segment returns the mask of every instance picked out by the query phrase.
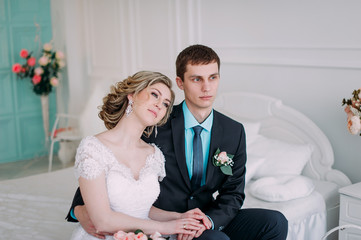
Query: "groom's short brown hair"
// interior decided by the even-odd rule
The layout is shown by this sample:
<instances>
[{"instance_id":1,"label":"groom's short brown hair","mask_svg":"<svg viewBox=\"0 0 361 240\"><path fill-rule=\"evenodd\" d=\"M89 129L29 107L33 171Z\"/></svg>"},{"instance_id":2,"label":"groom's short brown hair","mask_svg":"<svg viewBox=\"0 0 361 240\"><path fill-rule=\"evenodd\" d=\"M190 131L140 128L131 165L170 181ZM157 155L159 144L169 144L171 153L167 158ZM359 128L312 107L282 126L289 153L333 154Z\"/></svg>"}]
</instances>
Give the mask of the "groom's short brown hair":
<instances>
[{"instance_id":1,"label":"groom's short brown hair","mask_svg":"<svg viewBox=\"0 0 361 240\"><path fill-rule=\"evenodd\" d=\"M182 81L184 81L184 74L186 71L187 64L196 65L204 65L216 62L218 65L218 72L220 69L220 59L216 52L212 49L209 47L203 45L197 44L196 45L192 45L186 48L182 51L179 54L176 60L176 71L177 77L181 78Z\"/></svg>"}]
</instances>

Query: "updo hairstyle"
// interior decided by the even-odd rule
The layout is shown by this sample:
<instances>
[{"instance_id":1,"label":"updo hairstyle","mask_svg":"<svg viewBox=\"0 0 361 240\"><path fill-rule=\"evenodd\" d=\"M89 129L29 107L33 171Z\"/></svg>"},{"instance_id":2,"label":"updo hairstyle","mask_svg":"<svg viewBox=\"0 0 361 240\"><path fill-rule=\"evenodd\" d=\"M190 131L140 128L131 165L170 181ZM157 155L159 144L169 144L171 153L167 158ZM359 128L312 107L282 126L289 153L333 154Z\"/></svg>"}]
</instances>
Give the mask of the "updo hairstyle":
<instances>
[{"instance_id":1,"label":"updo hairstyle","mask_svg":"<svg viewBox=\"0 0 361 240\"><path fill-rule=\"evenodd\" d=\"M172 83L170 79L166 76L158 72L146 71L140 71L122 81L118 82L110 88L110 93L103 98L103 105L99 107L100 111L98 115L100 119L102 119L106 128L109 130L115 127L119 121L124 115L129 102L128 97L129 94L133 94L134 97L140 92L148 87L157 83L162 83L166 85L170 90L171 94L170 104L165 115L159 122L157 125L158 126L165 124L172 110L173 102L174 104L175 95L172 89ZM152 133L154 126L148 126L144 133L148 136Z\"/></svg>"}]
</instances>

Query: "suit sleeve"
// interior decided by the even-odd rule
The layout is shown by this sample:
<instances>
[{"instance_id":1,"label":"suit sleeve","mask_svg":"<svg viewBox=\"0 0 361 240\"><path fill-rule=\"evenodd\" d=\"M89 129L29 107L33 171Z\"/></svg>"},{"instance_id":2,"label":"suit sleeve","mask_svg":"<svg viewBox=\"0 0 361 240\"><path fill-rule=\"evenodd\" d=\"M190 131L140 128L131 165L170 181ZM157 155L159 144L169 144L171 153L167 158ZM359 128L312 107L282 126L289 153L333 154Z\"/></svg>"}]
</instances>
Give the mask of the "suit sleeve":
<instances>
[{"instance_id":1,"label":"suit sleeve","mask_svg":"<svg viewBox=\"0 0 361 240\"><path fill-rule=\"evenodd\" d=\"M218 195L216 199L211 207L205 211L205 214L209 216L212 220L214 225L214 230L221 230L228 225L230 221L234 218L239 211L243 204L245 197L244 191L245 181L246 148L245 133L243 126L241 124L240 131L234 131L240 133L237 137L229 137L230 141L226 144L235 144L234 140L238 139L237 144L238 146L233 158L234 164L232 168L233 174L232 176L228 176L218 190Z\"/></svg>"},{"instance_id":2,"label":"suit sleeve","mask_svg":"<svg viewBox=\"0 0 361 240\"><path fill-rule=\"evenodd\" d=\"M84 202L81 195L80 188L78 187L74 196L71 207L66 217L66 220L69 222L77 222L79 221L71 217L71 215L70 213L72 209L73 211L75 207L79 205L84 205Z\"/></svg>"}]
</instances>

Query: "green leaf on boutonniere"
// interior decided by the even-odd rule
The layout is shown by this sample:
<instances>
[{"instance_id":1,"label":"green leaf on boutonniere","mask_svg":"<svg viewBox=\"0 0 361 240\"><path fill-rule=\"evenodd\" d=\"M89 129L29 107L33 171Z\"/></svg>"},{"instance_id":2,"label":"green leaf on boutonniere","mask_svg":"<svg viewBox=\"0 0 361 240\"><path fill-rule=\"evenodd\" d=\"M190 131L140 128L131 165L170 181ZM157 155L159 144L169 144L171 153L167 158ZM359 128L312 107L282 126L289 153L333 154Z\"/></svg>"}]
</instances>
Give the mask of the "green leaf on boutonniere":
<instances>
[{"instance_id":1,"label":"green leaf on boutonniere","mask_svg":"<svg viewBox=\"0 0 361 240\"><path fill-rule=\"evenodd\" d=\"M231 166L227 165L228 166L221 166L220 168L222 172L226 175L233 175Z\"/></svg>"}]
</instances>

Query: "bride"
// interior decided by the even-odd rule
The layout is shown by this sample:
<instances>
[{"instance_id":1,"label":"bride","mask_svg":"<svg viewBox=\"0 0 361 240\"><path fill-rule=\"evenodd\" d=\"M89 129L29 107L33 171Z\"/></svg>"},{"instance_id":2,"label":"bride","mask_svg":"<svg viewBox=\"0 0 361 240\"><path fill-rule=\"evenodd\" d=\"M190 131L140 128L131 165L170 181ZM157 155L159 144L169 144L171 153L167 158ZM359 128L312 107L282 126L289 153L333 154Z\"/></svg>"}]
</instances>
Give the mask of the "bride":
<instances>
[{"instance_id":1,"label":"bride","mask_svg":"<svg viewBox=\"0 0 361 240\"><path fill-rule=\"evenodd\" d=\"M108 130L97 135L85 137L79 145L76 156L75 171L88 214L98 233L113 233L120 230L127 232L142 229L145 234L152 234L156 232L163 234L187 234L191 235L200 228L200 222L187 212L183 214L165 211L156 208L152 205L159 195L160 190L159 183L165 176L165 160L161 151L156 145L145 143L141 138L142 134L150 135L154 128L165 123L171 111L174 100L174 93L171 89L171 81L165 76L157 72L141 71L111 87L111 91L104 99L99 115ZM72 239L98 239L87 233L80 224L73 232ZM105 239L114 239L108 235Z\"/></svg>"}]
</instances>

